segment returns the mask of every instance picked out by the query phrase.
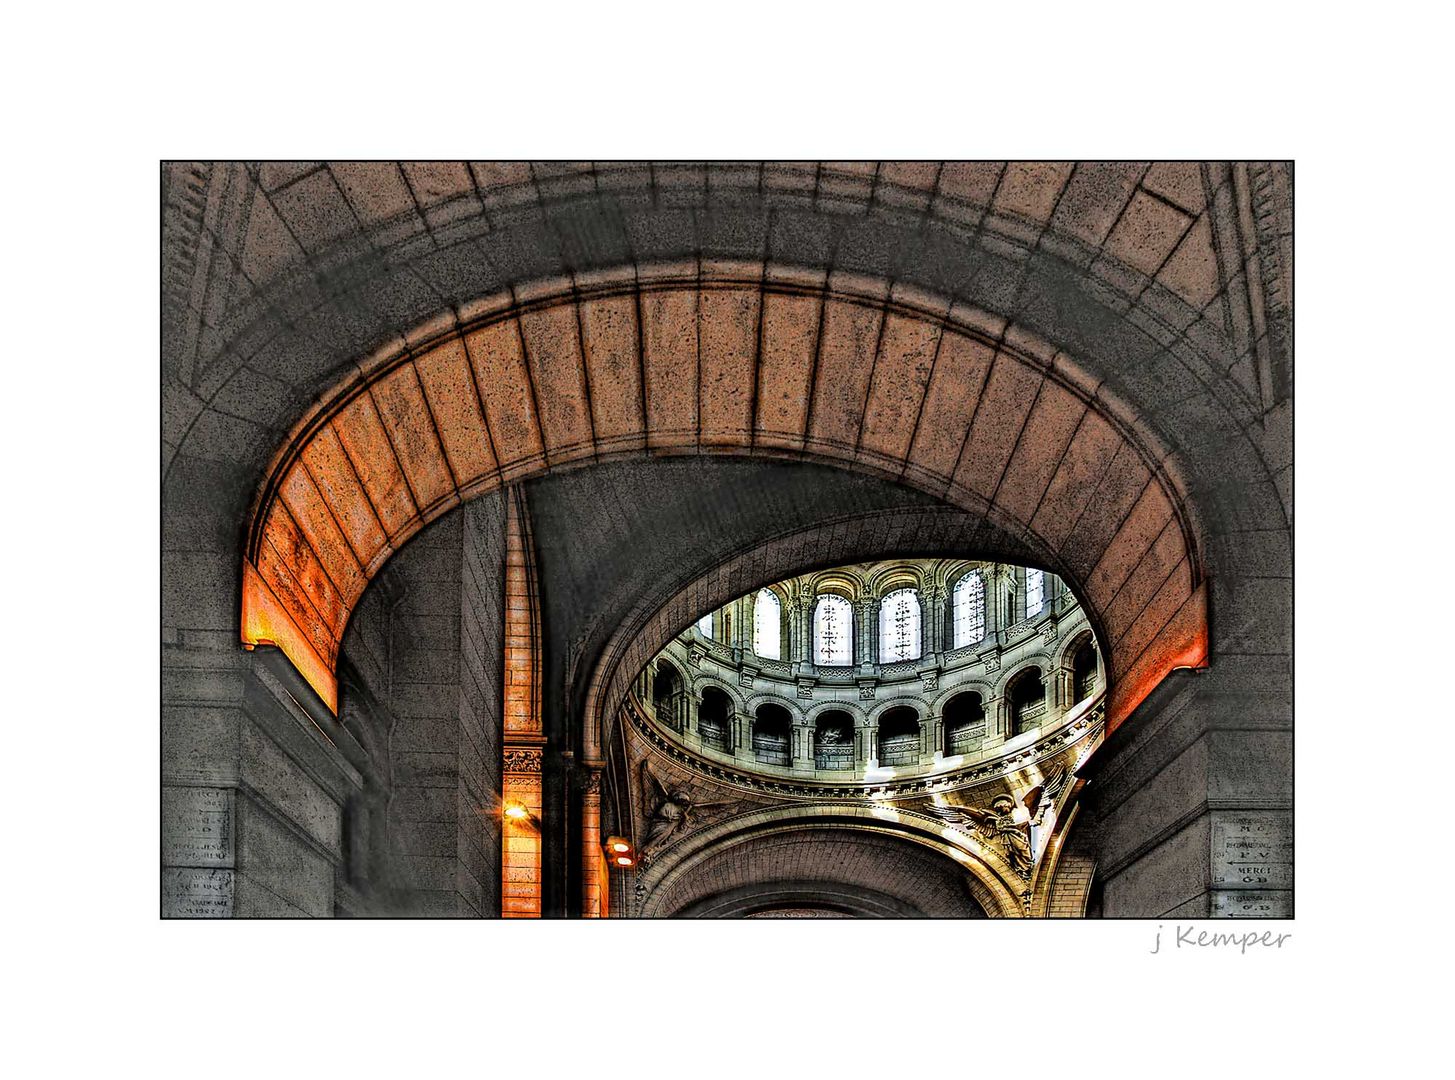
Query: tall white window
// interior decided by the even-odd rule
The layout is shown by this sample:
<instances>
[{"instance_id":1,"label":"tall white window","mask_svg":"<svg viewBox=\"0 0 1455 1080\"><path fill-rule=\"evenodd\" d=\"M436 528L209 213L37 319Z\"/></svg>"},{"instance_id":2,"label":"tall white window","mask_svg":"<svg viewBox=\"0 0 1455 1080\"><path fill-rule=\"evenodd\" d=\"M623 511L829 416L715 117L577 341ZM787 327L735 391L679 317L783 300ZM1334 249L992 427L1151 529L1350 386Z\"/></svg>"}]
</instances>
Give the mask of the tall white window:
<instances>
[{"instance_id":1,"label":"tall white window","mask_svg":"<svg viewBox=\"0 0 1455 1080\"><path fill-rule=\"evenodd\" d=\"M921 622L920 607L915 589L902 589L890 593L883 598L880 610L880 663L886 663L917 659L921 653Z\"/></svg>"},{"instance_id":2,"label":"tall white window","mask_svg":"<svg viewBox=\"0 0 1455 1080\"><path fill-rule=\"evenodd\" d=\"M781 611L780 601L770 589L763 589L757 595L754 605L754 651L758 656L771 659L780 659Z\"/></svg>"},{"instance_id":3,"label":"tall white window","mask_svg":"<svg viewBox=\"0 0 1455 1080\"><path fill-rule=\"evenodd\" d=\"M985 587L980 571L973 571L958 582L953 591L953 647L958 648L976 643L983 639L985 632Z\"/></svg>"},{"instance_id":4,"label":"tall white window","mask_svg":"<svg viewBox=\"0 0 1455 1080\"><path fill-rule=\"evenodd\" d=\"M1037 569L1027 569L1026 578L1026 617L1029 618L1039 613L1043 609L1045 592L1044 572Z\"/></svg>"},{"instance_id":5,"label":"tall white window","mask_svg":"<svg viewBox=\"0 0 1455 1080\"><path fill-rule=\"evenodd\" d=\"M824 594L819 597L814 613L814 663L820 665L849 665L852 661L852 610L848 601L838 596Z\"/></svg>"},{"instance_id":6,"label":"tall white window","mask_svg":"<svg viewBox=\"0 0 1455 1080\"><path fill-rule=\"evenodd\" d=\"M707 612L696 624L698 630L704 637L711 638L713 630L712 619L712 612Z\"/></svg>"}]
</instances>

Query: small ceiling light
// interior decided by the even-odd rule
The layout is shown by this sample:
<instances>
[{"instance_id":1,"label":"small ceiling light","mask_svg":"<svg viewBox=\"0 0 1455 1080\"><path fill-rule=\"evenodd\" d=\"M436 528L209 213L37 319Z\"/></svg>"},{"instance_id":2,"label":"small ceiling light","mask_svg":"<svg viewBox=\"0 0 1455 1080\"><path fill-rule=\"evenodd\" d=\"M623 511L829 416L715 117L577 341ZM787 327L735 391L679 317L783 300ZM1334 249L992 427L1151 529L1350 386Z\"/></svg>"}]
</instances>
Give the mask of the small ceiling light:
<instances>
[{"instance_id":1,"label":"small ceiling light","mask_svg":"<svg viewBox=\"0 0 1455 1080\"><path fill-rule=\"evenodd\" d=\"M628 867L634 865L634 860L626 856L621 856L616 859L616 861L619 866Z\"/></svg>"},{"instance_id":2,"label":"small ceiling light","mask_svg":"<svg viewBox=\"0 0 1455 1080\"><path fill-rule=\"evenodd\" d=\"M523 820L529 816L529 811L522 805L518 803L511 803L506 806L504 812L506 817L516 820Z\"/></svg>"},{"instance_id":3,"label":"small ceiling light","mask_svg":"<svg viewBox=\"0 0 1455 1080\"><path fill-rule=\"evenodd\" d=\"M613 851L620 853L628 852L631 845L618 841L611 845Z\"/></svg>"}]
</instances>

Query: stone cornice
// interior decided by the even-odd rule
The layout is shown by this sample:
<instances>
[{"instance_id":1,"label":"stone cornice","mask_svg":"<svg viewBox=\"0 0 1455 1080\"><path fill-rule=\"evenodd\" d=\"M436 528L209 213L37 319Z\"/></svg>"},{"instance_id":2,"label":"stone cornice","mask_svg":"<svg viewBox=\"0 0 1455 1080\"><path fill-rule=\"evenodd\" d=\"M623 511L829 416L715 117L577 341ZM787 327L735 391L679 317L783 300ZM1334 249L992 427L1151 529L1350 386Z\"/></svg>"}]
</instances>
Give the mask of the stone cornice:
<instances>
[{"instance_id":1,"label":"stone cornice","mask_svg":"<svg viewBox=\"0 0 1455 1080\"><path fill-rule=\"evenodd\" d=\"M638 734L660 755L693 774L726 785L769 796L793 799L846 801L858 804L909 798L973 787L983 782L1009 774L1100 734L1105 724L1105 706L1104 698L1073 722L1035 742L992 759L938 775L909 778L900 781L847 783L830 781L782 780L740 770L703 758L664 736L631 699L622 710Z\"/></svg>"}]
</instances>

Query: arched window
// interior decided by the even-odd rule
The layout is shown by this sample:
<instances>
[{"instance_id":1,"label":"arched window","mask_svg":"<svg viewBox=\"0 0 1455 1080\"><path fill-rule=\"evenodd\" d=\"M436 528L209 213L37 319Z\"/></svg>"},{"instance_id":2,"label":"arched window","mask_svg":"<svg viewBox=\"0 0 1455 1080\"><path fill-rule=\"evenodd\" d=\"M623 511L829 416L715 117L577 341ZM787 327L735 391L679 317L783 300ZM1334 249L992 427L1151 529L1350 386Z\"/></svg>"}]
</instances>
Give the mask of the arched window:
<instances>
[{"instance_id":1,"label":"arched window","mask_svg":"<svg viewBox=\"0 0 1455 1080\"><path fill-rule=\"evenodd\" d=\"M850 603L841 597L829 594L819 596L814 615L814 664L828 666L852 664L852 615Z\"/></svg>"},{"instance_id":2,"label":"arched window","mask_svg":"<svg viewBox=\"0 0 1455 1080\"><path fill-rule=\"evenodd\" d=\"M977 643L985 637L985 591L983 579L979 571L975 571L960 579L953 592L953 647L958 648Z\"/></svg>"},{"instance_id":3,"label":"arched window","mask_svg":"<svg viewBox=\"0 0 1455 1080\"><path fill-rule=\"evenodd\" d=\"M1026 617L1030 618L1039 613L1044 605L1045 591L1044 572L1037 569L1027 569L1026 576Z\"/></svg>"},{"instance_id":4,"label":"arched window","mask_svg":"<svg viewBox=\"0 0 1455 1080\"><path fill-rule=\"evenodd\" d=\"M1093 694L1097 684L1097 657L1095 644L1089 639L1076 650L1073 659L1073 692L1074 702L1080 702Z\"/></svg>"},{"instance_id":5,"label":"arched window","mask_svg":"<svg viewBox=\"0 0 1455 1080\"><path fill-rule=\"evenodd\" d=\"M949 755L967 754L980 747L986 733L986 718L982 699L979 693L971 691L958 694L946 704L943 713L945 737L944 752Z\"/></svg>"},{"instance_id":6,"label":"arched window","mask_svg":"<svg viewBox=\"0 0 1455 1080\"><path fill-rule=\"evenodd\" d=\"M709 612L700 618L696 624L698 631L706 638L712 638L713 629L712 618L712 612Z\"/></svg>"},{"instance_id":7,"label":"arched window","mask_svg":"<svg viewBox=\"0 0 1455 1080\"><path fill-rule=\"evenodd\" d=\"M780 659L781 623L781 606L777 597L770 589L763 589L757 595L754 605L754 651L758 656L771 659Z\"/></svg>"},{"instance_id":8,"label":"arched window","mask_svg":"<svg viewBox=\"0 0 1455 1080\"><path fill-rule=\"evenodd\" d=\"M674 666L665 662L661 662L654 678L652 692L655 715L658 721L678 731L682 731L685 700L683 678Z\"/></svg>"},{"instance_id":9,"label":"arched window","mask_svg":"<svg viewBox=\"0 0 1455 1080\"><path fill-rule=\"evenodd\" d=\"M915 590L907 588L894 591L884 597L880 609L880 663L887 663L917 659L921 653L921 626L920 607Z\"/></svg>"},{"instance_id":10,"label":"arched window","mask_svg":"<svg viewBox=\"0 0 1455 1080\"><path fill-rule=\"evenodd\" d=\"M879 765L886 767L899 767L916 765L919 759L920 741L920 728L918 716L914 709L907 707L896 707L883 714L879 722Z\"/></svg>"},{"instance_id":11,"label":"arched window","mask_svg":"<svg viewBox=\"0 0 1455 1080\"><path fill-rule=\"evenodd\" d=\"M784 766L791 765L790 741L792 720L791 714L782 706L766 702L758 707L752 729L752 744L755 760L760 763Z\"/></svg>"},{"instance_id":12,"label":"arched window","mask_svg":"<svg viewBox=\"0 0 1455 1080\"><path fill-rule=\"evenodd\" d=\"M1018 676L1009 688L1008 695L1012 717L1012 735L1018 735L1039 726L1046 711L1045 686L1040 669L1032 667Z\"/></svg>"},{"instance_id":13,"label":"arched window","mask_svg":"<svg viewBox=\"0 0 1455 1080\"><path fill-rule=\"evenodd\" d=\"M704 688L699 707L698 731L705 745L724 751L730 750L730 730L732 710L732 703L726 693L714 687Z\"/></svg>"}]
</instances>

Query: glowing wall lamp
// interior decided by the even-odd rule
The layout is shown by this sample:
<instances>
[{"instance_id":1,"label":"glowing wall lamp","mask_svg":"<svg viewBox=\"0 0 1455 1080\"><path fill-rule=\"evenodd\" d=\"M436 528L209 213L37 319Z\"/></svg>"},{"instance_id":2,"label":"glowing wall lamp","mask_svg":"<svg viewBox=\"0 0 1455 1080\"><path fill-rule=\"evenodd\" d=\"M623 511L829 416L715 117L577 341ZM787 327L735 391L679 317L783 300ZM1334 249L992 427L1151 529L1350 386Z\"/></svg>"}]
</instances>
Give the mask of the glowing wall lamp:
<instances>
[{"instance_id":1,"label":"glowing wall lamp","mask_svg":"<svg viewBox=\"0 0 1455 1080\"><path fill-rule=\"evenodd\" d=\"M520 824L526 824L539 825L539 821L524 804L517 801L511 801L504 804L503 815L508 822L514 822Z\"/></svg>"},{"instance_id":2,"label":"glowing wall lamp","mask_svg":"<svg viewBox=\"0 0 1455 1080\"><path fill-rule=\"evenodd\" d=\"M637 855L634 847L629 840L619 836L608 836L604 842L603 846L610 864L614 868L622 869L634 867L637 862Z\"/></svg>"}]
</instances>

